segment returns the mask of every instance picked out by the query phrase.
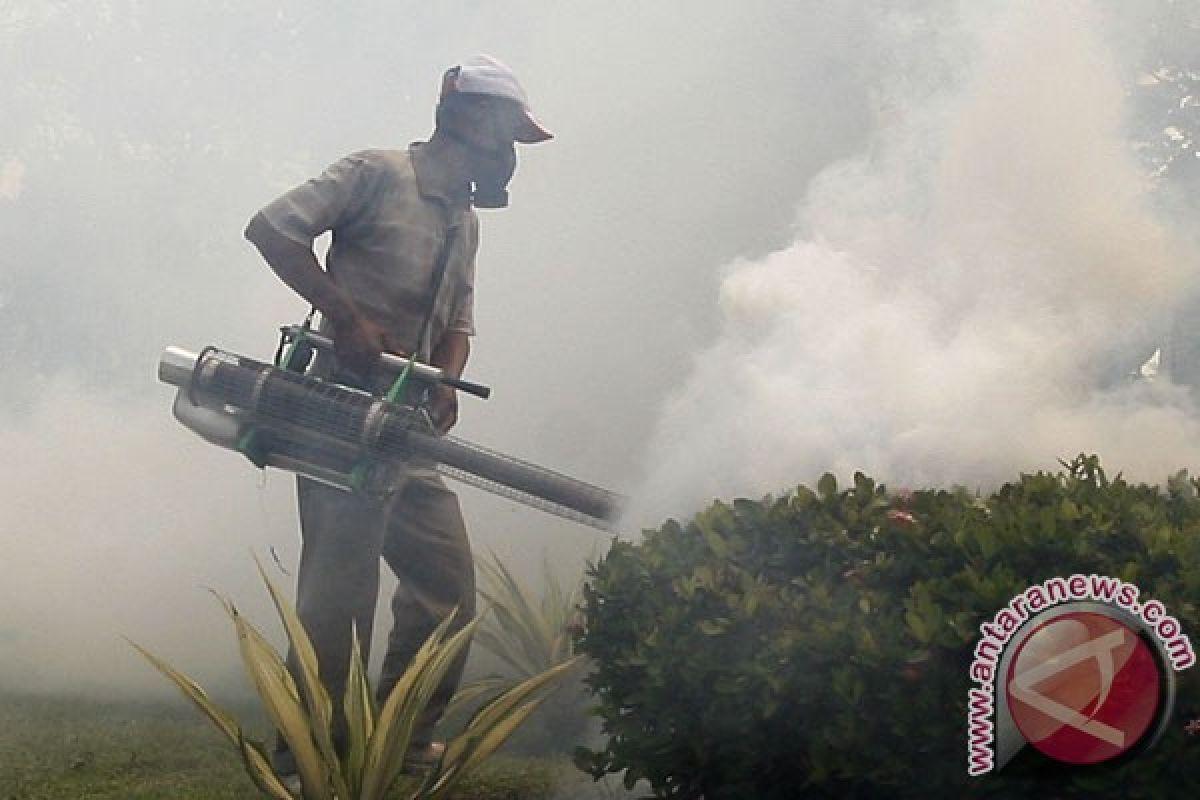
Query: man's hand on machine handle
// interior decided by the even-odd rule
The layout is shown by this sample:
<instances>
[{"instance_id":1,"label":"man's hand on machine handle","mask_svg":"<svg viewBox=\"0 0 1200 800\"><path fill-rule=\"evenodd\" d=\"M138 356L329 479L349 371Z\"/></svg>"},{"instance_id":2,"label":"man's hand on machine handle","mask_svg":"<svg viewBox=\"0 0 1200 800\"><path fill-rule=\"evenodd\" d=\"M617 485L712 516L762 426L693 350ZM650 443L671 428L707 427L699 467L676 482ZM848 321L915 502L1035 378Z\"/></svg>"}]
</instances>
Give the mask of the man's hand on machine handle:
<instances>
[{"instance_id":1,"label":"man's hand on machine handle","mask_svg":"<svg viewBox=\"0 0 1200 800\"><path fill-rule=\"evenodd\" d=\"M404 356L384 327L360 314L356 313L341 321L334 321L335 337L335 351L339 361L343 366L361 375L367 375L378 361L381 353L385 351Z\"/></svg>"},{"instance_id":2,"label":"man's hand on machine handle","mask_svg":"<svg viewBox=\"0 0 1200 800\"><path fill-rule=\"evenodd\" d=\"M430 416L436 430L442 434L446 433L457 423L458 411L458 401L456 388L441 382L434 388L430 402Z\"/></svg>"}]
</instances>

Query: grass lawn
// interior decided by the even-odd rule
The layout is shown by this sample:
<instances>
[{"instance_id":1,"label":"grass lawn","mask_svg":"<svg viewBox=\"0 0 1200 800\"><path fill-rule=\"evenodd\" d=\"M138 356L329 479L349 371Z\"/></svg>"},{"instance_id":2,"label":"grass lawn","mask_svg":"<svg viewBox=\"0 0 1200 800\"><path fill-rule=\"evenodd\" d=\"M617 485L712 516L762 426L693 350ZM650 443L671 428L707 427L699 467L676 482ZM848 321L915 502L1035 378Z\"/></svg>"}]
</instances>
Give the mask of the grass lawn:
<instances>
[{"instance_id":1,"label":"grass lawn","mask_svg":"<svg viewBox=\"0 0 1200 800\"><path fill-rule=\"evenodd\" d=\"M237 753L205 719L184 703L104 702L0 693L0 800L247 800L261 796L244 773ZM460 800L542 800L555 797L591 796L590 781L561 760L497 757L454 796ZM264 734L269 729L262 717L236 708L238 715Z\"/></svg>"}]
</instances>

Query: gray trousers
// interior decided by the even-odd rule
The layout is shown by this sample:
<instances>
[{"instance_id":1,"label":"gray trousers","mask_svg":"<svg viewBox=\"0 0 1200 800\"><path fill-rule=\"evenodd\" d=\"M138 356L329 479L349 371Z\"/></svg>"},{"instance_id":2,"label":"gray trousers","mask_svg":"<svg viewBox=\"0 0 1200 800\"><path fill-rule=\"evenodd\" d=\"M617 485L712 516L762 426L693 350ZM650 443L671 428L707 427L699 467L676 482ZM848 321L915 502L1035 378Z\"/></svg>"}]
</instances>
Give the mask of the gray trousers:
<instances>
[{"instance_id":1,"label":"gray trousers","mask_svg":"<svg viewBox=\"0 0 1200 800\"><path fill-rule=\"evenodd\" d=\"M381 557L399 580L391 604L393 619L377 691L380 706L431 631L457 606L456 630L471 620L475 612L474 567L469 542L457 497L436 474L421 468L412 472L396 491L381 500L343 491L303 477L298 478L297 489L303 541L297 585L297 610L316 651L322 680L336 709L335 738L344 744L345 719L341 712L349 668L352 622L357 631L365 663L369 655L379 583ZM430 742L434 728L459 684L466 658L465 652L448 672L419 721L413 736L414 747ZM289 755L280 738L275 759L278 766Z\"/></svg>"}]
</instances>

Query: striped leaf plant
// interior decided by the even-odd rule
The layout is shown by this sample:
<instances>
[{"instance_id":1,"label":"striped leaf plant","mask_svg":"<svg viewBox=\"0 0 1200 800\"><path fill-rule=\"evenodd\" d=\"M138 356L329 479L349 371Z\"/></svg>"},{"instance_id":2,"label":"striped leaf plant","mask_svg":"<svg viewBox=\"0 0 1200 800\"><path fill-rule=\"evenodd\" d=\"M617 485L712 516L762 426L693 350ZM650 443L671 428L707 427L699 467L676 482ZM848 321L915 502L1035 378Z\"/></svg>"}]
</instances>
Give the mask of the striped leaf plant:
<instances>
[{"instance_id":1,"label":"striped leaf plant","mask_svg":"<svg viewBox=\"0 0 1200 800\"><path fill-rule=\"evenodd\" d=\"M227 598L221 601L237 633L242 661L271 721L293 752L303 788L301 796L293 794L273 769L264 744L249 737L240 723L207 695L195 681L138 644L129 642L160 672L167 677L236 748L251 779L264 795L279 800L382 800L387 796L434 800L447 797L456 784L490 757L521 725L545 698L548 689L575 665L572 658L527 678L484 704L457 735L450 738L439 761L427 771L411 775L404 770L404 761L417 719L456 657L467 647L483 617L478 617L461 629L451 633L453 613L430 635L381 707L376 707L355 636L343 706L347 723L347 744L342 752L334 745L332 700L318 678L317 655L295 611L256 560L258 568L299 662L296 677L288 670L284 658ZM468 686L460 694L480 694L483 688Z\"/></svg>"}]
</instances>

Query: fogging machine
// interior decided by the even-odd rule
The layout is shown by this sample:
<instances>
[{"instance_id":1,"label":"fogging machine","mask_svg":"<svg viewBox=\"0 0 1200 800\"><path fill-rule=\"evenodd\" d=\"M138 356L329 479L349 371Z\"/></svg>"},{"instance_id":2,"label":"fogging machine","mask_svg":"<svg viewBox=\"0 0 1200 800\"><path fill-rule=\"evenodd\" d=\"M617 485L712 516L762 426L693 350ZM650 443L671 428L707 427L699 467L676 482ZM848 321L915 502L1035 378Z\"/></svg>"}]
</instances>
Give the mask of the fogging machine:
<instances>
[{"instance_id":1,"label":"fogging machine","mask_svg":"<svg viewBox=\"0 0 1200 800\"><path fill-rule=\"evenodd\" d=\"M272 467L294 472L350 491L375 492L400 464L428 464L447 477L599 529L611 530L623 500L614 493L545 468L436 431L422 402L404 399L421 396L438 383L484 399L491 395L488 387L446 375L440 368L385 351L374 368L391 387L387 392L377 394L304 372L311 351L333 351L334 341L305 326L284 326L276 364L268 364L210 346L196 353L171 345L159 360L158 379L178 388L172 412L182 424L213 444L242 453L260 468Z\"/></svg>"}]
</instances>

